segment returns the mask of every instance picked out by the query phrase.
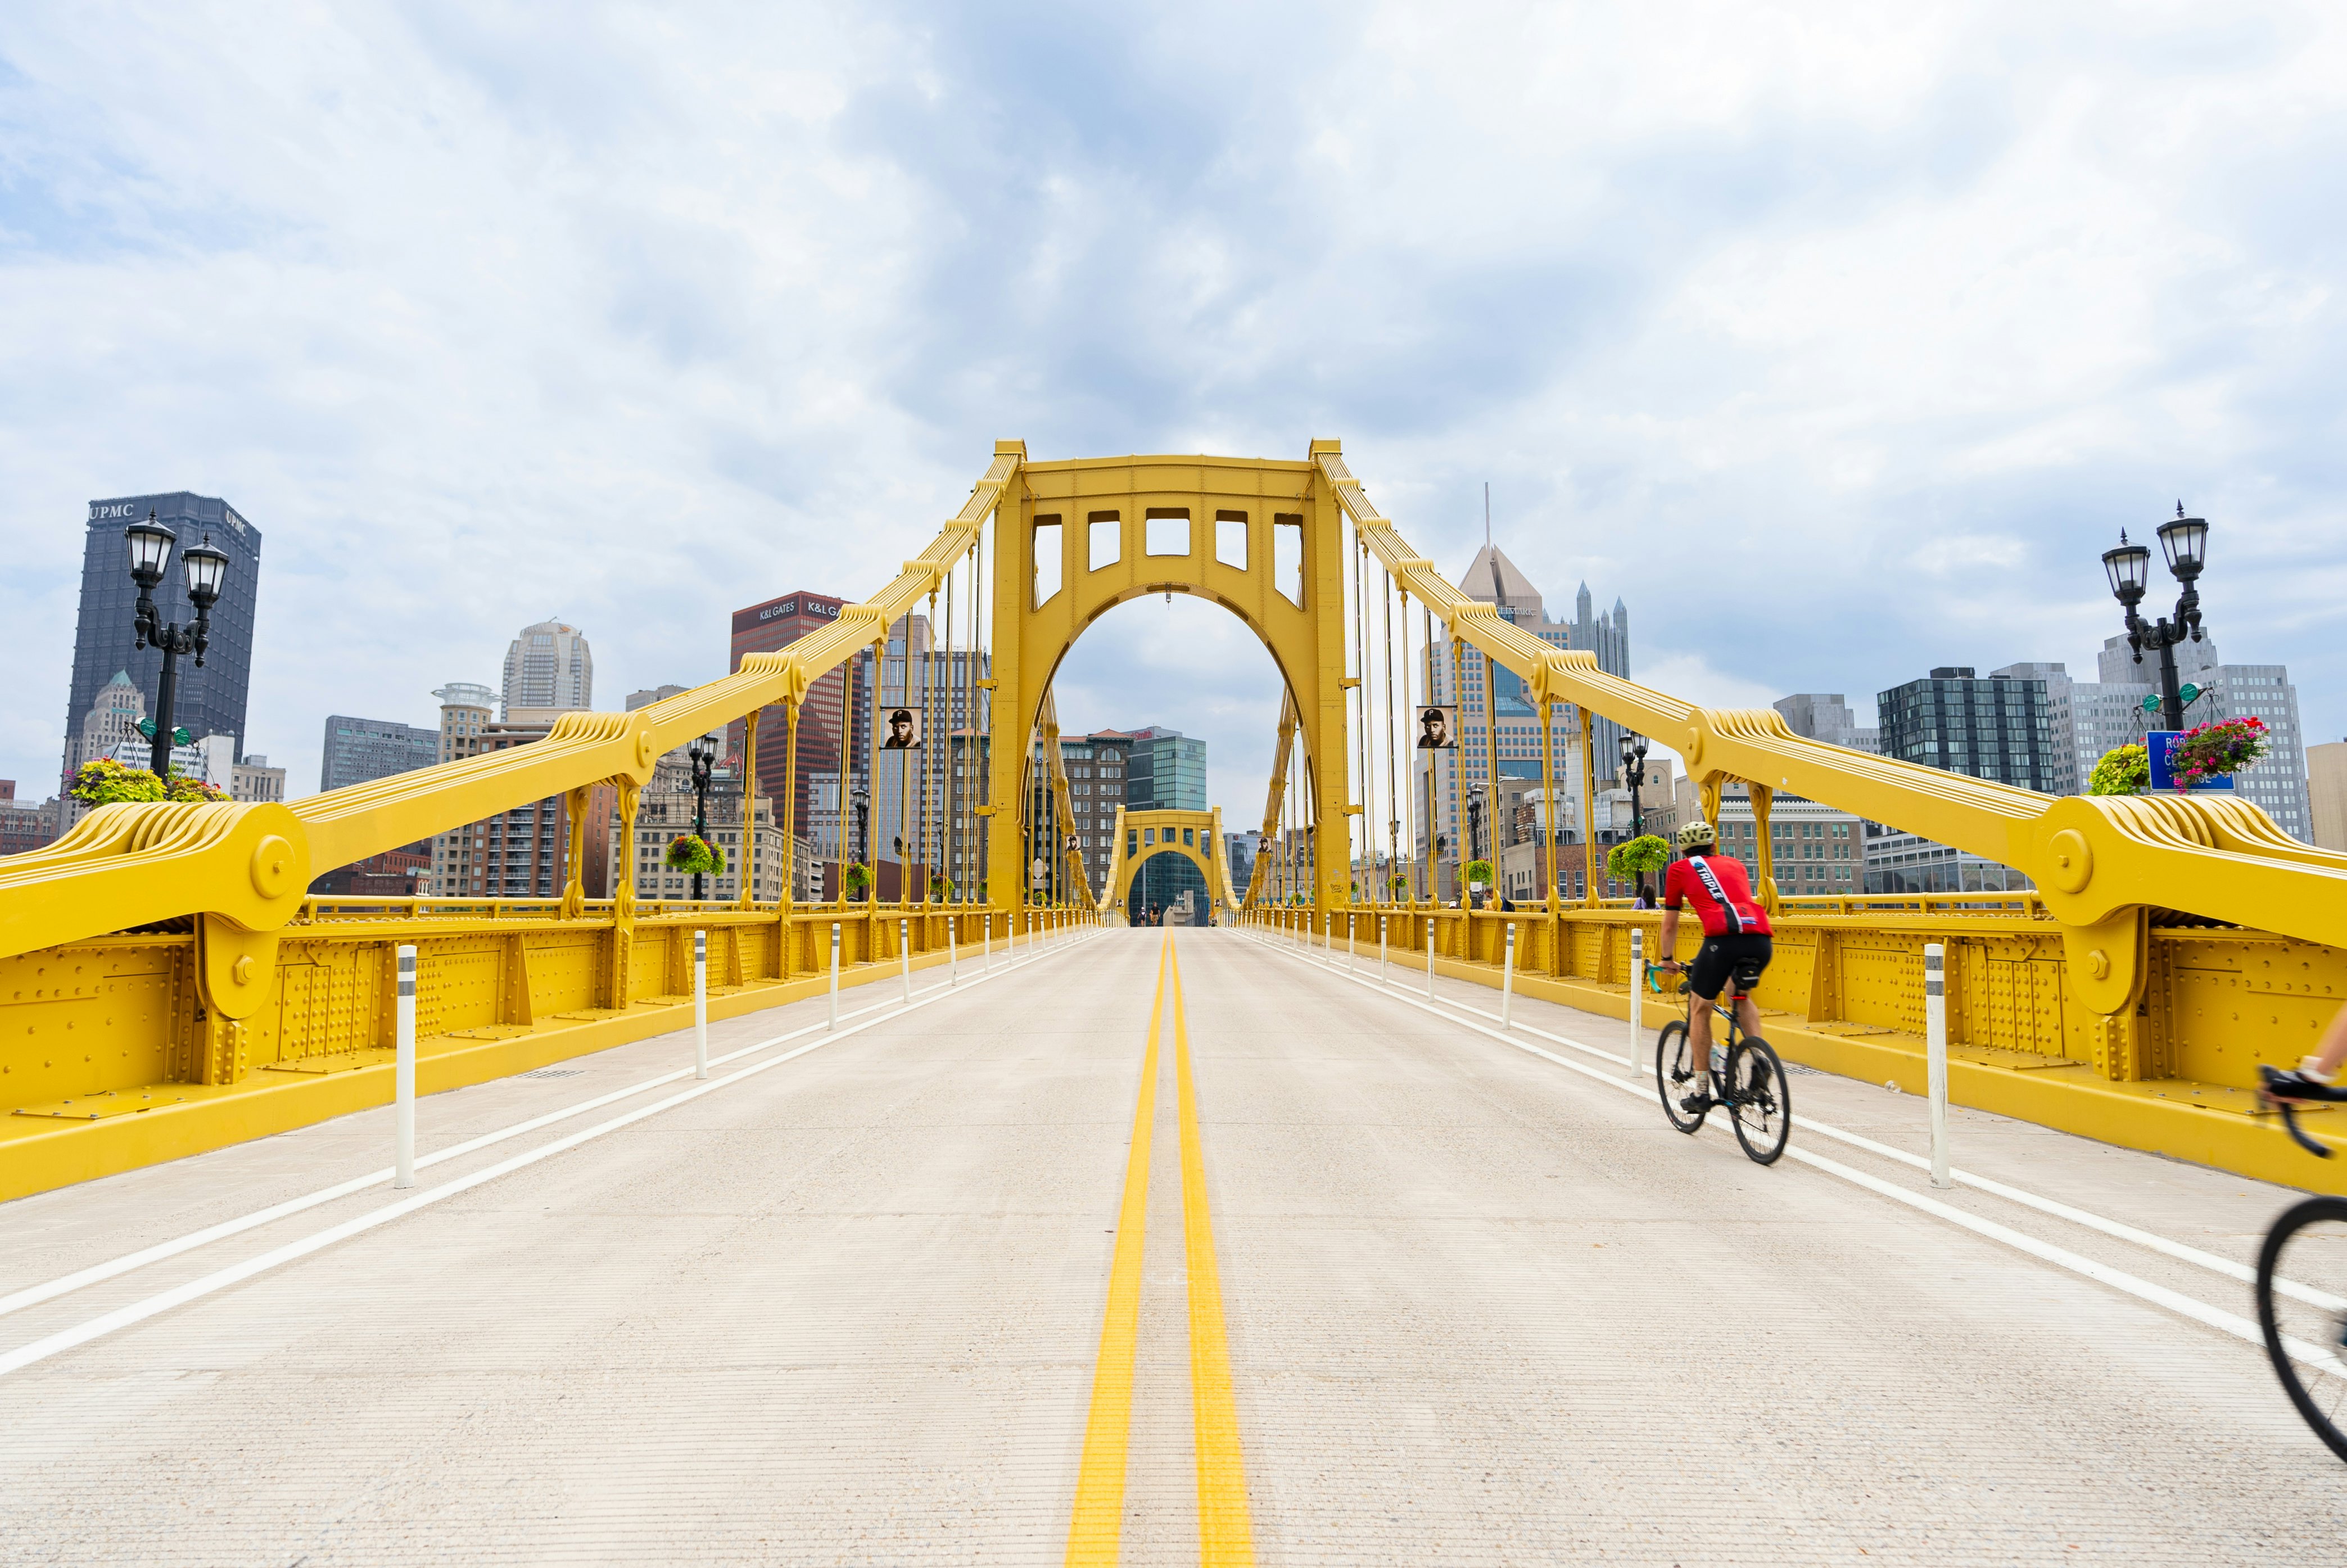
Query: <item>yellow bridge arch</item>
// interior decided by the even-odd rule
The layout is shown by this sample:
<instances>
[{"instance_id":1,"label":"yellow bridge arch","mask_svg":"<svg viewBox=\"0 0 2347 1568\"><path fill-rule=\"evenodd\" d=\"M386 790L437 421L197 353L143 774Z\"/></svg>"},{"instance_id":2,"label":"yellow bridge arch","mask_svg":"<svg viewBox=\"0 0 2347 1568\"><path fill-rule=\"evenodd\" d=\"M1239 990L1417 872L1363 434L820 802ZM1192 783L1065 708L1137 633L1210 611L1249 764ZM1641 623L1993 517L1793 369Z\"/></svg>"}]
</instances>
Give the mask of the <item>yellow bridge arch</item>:
<instances>
[{"instance_id":1,"label":"yellow bridge arch","mask_svg":"<svg viewBox=\"0 0 2347 1568\"><path fill-rule=\"evenodd\" d=\"M1133 882L1142 865L1157 856L1173 853L1197 866L1204 878L1210 907L1233 911L1241 907L1229 883L1227 852L1218 807L1205 812L1168 809L1132 811L1118 807L1112 860L1097 907L1105 915L1126 908Z\"/></svg>"}]
</instances>

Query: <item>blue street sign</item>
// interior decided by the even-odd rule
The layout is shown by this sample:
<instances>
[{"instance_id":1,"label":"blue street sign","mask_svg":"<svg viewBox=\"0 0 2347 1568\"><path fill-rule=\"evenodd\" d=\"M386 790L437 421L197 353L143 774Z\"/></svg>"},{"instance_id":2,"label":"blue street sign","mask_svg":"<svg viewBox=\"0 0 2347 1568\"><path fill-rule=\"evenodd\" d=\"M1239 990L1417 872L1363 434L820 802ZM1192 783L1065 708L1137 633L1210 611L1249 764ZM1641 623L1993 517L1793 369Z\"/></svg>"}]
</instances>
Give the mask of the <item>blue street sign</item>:
<instances>
[{"instance_id":1,"label":"blue street sign","mask_svg":"<svg viewBox=\"0 0 2347 1568\"><path fill-rule=\"evenodd\" d=\"M2171 791L2176 788L2175 775L2169 765L2168 751L2181 732L2155 731L2147 733L2145 740L2150 769L2150 788L2152 792ZM2192 786L2192 793L2230 792L2235 789L2234 774L2215 775Z\"/></svg>"}]
</instances>

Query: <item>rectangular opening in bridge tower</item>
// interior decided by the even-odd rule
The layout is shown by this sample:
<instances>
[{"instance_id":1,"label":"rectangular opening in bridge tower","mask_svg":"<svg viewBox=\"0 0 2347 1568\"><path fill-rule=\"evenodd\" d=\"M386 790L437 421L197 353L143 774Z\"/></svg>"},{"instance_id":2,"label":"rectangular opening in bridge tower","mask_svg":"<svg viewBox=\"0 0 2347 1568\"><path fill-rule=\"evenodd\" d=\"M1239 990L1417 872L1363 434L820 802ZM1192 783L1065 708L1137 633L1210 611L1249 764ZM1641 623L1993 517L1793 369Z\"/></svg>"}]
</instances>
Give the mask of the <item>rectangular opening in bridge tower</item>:
<instances>
[{"instance_id":1,"label":"rectangular opening in bridge tower","mask_svg":"<svg viewBox=\"0 0 2347 1568\"><path fill-rule=\"evenodd\" d=\"M1280 592L1300 609L1305 601L1304 518L1302 515L1276 514L1274 518L1274 554L1275 583Z\"/></svg>"},{"instance_id":2,"label":"rectangular opening in bridge tower","mask_svg":"<svg viewBox=\"0 0 2347 1568\"><path fill-rule=\"evenodd\" d=\"M1215 515L1215 559L1218 563L1244 571L1248 569L1248 517L1245 512L1235 510L1218 510Z\"/></svg>"},{"instance_id":3,"label":"rectangular opening in bridge tower","mask_svg":"<svg viewBox=\"0 0 2347 1568\"><path fill-rule=\"evenodd\" d=\"M1033 607L1039 608L1055 596L1061 587L1062 570L1062 531L1060 515L1040 515L1033 519L1030 535L1030 551L1033 589Z\"/></svg>"},{"instance_id":4,"label":"rectangular opening in bridge tower","mask_svg":"<svg viewBox=\"0 0 2347 1568\"><path fill-rule=\"evenodd\" d=\"M1190 512L1188 508L1152 507L1146 509L1144 551L1147 556L1187 557L1191 552Z\"/></svg>"},{"instance_id":5,"label":"rectangular opening in bridge tower","mask_svg":"<svg viewBox=\"0 0 2347 1568\"><path fill-rule=\"evenodd\" d=\"M1120 562L1122 542L1121 514L1113 509L1088 513L1088 570L1097 571Z\"/></svg>"}]
</instances>

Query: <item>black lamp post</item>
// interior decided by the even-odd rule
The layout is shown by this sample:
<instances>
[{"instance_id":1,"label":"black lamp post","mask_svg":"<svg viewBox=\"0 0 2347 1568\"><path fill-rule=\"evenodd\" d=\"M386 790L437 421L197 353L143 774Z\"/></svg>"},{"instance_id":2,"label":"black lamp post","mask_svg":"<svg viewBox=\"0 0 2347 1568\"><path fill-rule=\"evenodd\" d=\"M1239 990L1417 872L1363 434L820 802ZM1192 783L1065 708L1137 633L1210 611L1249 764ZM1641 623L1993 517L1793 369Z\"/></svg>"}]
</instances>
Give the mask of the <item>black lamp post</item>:
<instances>
[{"instance_id":1,"label":"black lamp post","mask_svg":"<svg viewBox=\"0 0 2347 1568\"><path fill-rule=\"evenodd\" d=\"M853 788L851 797L856 815L857 864L868 866L866 828L870 797L868 789L859 783ZM876 876L872 886L867 886L866 902L871 901L876 894Z\"/></svg>"},{"instance_id":2,"label":"black lamp post","mask_svg":"<svg viewBox=\"0 0 2347 1568\"><path fill-rule=\"evenodd\" d=\"M175 736L173 708L176 691L176 657L192 652L196 667L201 668L208 640L209 612L220 592L229 561L226 554L204 542L181 551L182 569L196 619L190 627L162 623L150 595L160 585L176 536L151 511L149 518L126 528L131 571L138 590L135 614L138 649L151 643L162 653L150 764L159 780L170 778L169 760Z\"/></svg>"},{"instance_id":3,"label":"black lamp post","mask_svg":"<svg viewBox=\"0 0 2347 1568\"><path fill-rule=\"evenodd\" d=\"M2176 518L2160 525L2157 532L2169 570L2182 586L2172 617L2147 623L2137 611L2148 586L2149 548L2128 542L2123 529L2120 546L2102 555L2113 593L2123 606L2134 662L2141 664L2147 644L2158 652L2163 722L2170 732L2183 729L2183 706L2173 649L2186 640L2201 641L2203 634L2196 581L2205 565L2206 521L2186 516L2179 501Z\"/></svg>"},{"instance_id":4,"label":"black lamp post","mask_svg":"<svg viewBox=\"0 0 2347 1568\"><path fill-rule=\"evenodd\" d=\"M1648 752L1649 743L1645 737L1634 732L1624 732L1619 738L1619 747L1631 801L1632 820L1630 835L1634 838L1643 835L1643 815L1641 800L1643 764ZM1635 876L1636 892L1642 896L1645 891L1645 873L1641 871Z\"/></svg>"},{"instance_id":5,"label":"black lamp post","mask_svg":"<svg viewBox=\"0 0 2347 1568\"><path fill-rule=\"evenodd\" d=\"M722 742L720 737L712 733L698 737L689 744L688 753L696 803L693 834L706 844L708 838L706 813L707 796ZM703 897L702 874L696 871L692 876L692 898L698 902Z\"/></svg>"}]
</instances>

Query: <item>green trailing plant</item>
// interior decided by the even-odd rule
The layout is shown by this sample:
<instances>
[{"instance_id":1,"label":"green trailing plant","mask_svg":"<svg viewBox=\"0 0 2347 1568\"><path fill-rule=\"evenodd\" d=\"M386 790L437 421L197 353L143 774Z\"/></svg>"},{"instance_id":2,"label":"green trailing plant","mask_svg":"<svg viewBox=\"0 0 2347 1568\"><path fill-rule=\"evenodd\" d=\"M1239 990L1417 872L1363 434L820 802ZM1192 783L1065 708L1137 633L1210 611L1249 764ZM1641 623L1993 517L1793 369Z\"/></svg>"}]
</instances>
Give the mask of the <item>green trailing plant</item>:
<instances>
[{"instance_id":1,"label":"green trailing plant","mask_svg":"<svg viewBox=\"0 0 2347 1568\"><path fill-rule=\"evenodd\" d=\"M1465 876L1470 885L1490 886L1494 880L1493 866L1490 861L1479 858L1471 861L1465 866Z\"/></svg>"},{"instance_id":2,"label":"green trailing plant","mask_svg":"<svg viewBox=\"0 0 2347 1568\"><path fill-rule=\"evenodd\" d=\"M939 902L951 902L956 886L949 877L940 875L932 876L930 883L930 891L934 900Z\"/></svg>"},{"instance_id":3,"label":"green trailing plant","mask_svg":"<svg viewBox=\"0 0 2347 1568\"><path fill-rule=\"evenodd\" d=\"M2147 748L2140 744L2128 744L2111 749L2098 760L2090 773L2087 794L2095 795L2129 795L2140 794L2149 788L2150 777Z\"/></svg>"},{"instance_id":4,"label":"green trailing plant","mask_svg":"<svg viewBox=\"0 0 2347 1568\"><path fill-rule=\"evenodd\" d=\"M205 803L224 802L231 799L229 793L202 780L174 773L167 784L166 798L171 802L187 803Z\"/></svg>"},{"instance_id":5,"label":"green trailing plant","mask_svg":"<svg viewBox=\"0 0 2347 1568\"><path fill-rule=\"evenodd\" d=\"M1411 881L1409 876L1403 873L1396 873L1389 877L1389 886L1392 891L1399 895L1406 895L1410 891Z\"/></svg>"},{"instance_id":6,"label":"green trailing plant","mask_svg":"<svg viewBox=\"0 0 2347 1568\"><path fill-rule=\"evenodd\" d=\"M693 834L683 834L671 840L666 850L665 863L669 869L688 874L710 875L722 874L725 868L725 859L722 848Z\"/></svg>"},{"instance_id":7,"label":"green trailing plant","mask_svg":"<svg viewBox=\"0 0 2347 1568\"><path fill-rule=\"evenodd\" d=\"M1661 869L1668 865L1672 853L1669 844L1658 835L1644 835L1613 845L1606 858L1607 876L1617 881L1631 881L1645 874Z\"/></svg>"},{"instance_id":8,"label":"green trailing plant","mask_svg":"<svg viewBox=\"0 0 2347 1568\"><path fill-rule=\"evenodd\" d=\"M2268 728L2260 717L2250 715L2212 722L2184 732L2170 743L2168 761L2176 789L2182 791L2250 766L2266 755L2271 743Z\"/></svg>"},{"instance_id":9,"label":"green trailing plant","mask_svg":"<svg viewBox=\"0 0 2347 1568\"><path fill-rule=\"evenodd\" d=\"M872 886L874 878L869 867L860 863L851 863L845 869L843 876L843 886L846 891L852 895L861 894Z\"/></svg>"}]
</instances>

